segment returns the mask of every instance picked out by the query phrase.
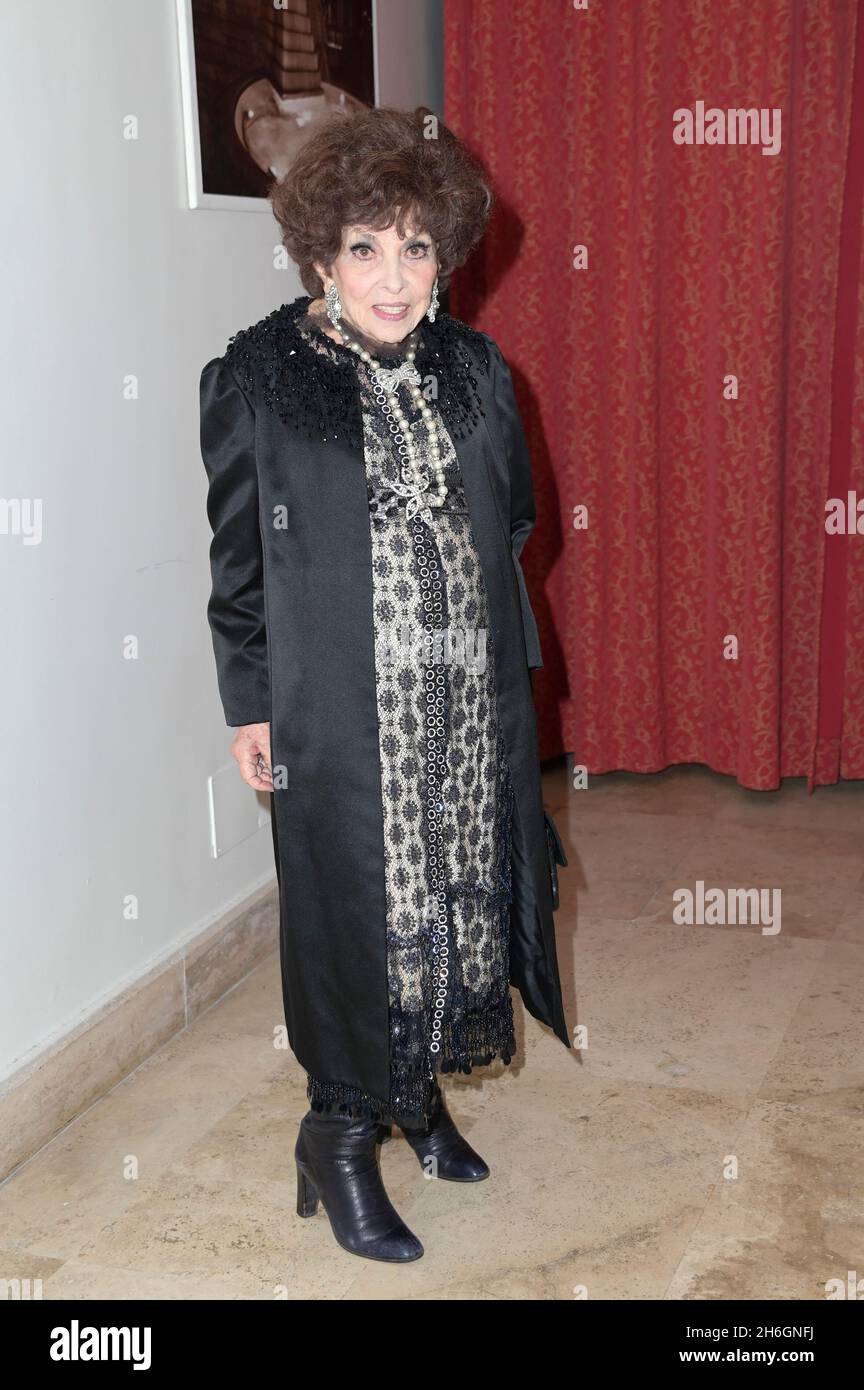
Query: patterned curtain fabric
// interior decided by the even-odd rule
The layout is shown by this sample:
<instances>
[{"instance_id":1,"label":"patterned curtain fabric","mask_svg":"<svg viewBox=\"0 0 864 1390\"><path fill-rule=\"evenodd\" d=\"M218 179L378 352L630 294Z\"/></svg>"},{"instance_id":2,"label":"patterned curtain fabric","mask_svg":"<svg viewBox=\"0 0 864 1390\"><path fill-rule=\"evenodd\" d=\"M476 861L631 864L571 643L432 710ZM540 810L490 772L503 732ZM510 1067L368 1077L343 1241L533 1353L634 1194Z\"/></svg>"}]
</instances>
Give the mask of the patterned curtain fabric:
<instances>
[{"instance_id":1,"label":"patterned curtain fabric","mask_svg":"<svg viewBox=\"0 0 864 1390\"><path fill-rule=\"evenodd\" d=\"M864 299L862 267L862 187L864 180L864 20L857 0L589 0L584 10L565 0L445 0L445 120L485 160L499 203L482 246L451 286L450 312L493 335L510 363L532 453L539 520L522 556L546 663L534 678L543 758L569 751L594 774L619 769L650 773L680 762L703 763L753 789L775 789L784 776L807 776L810 786L864 775L864 535L826 533L826 500L860 500L864 533ZM761 110L766 125L759 143L675 143L675 112L705 108Z\"/></svg>"}]
</instances>

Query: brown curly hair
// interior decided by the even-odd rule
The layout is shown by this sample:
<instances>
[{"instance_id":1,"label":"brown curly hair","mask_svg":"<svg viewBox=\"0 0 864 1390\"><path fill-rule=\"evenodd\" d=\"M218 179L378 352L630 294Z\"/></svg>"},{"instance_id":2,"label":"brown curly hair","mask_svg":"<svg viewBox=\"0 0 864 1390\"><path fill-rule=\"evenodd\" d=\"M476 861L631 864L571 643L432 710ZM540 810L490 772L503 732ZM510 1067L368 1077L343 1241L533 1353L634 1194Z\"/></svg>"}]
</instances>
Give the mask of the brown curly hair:
<instances>
[{"instance_id":1,"label":"brown curly hair","mask_svg":"<svg viewBox=\"0 0 864 1390\"><path fill-rule=\"evenodd\" d=\"M274 180L267 189L273 212L282 229L282 242L299 269L302 285L314 299L323 293L323 285L313 263L329 267L342 249L343 228L358 224L382 231L395 223L398 236L404 237L407 227L432 237L439 265L439 289L446 290L452 272L462 265L484 233L494 198L481 164L428 107L420 106L410 112L384 107L368 108L358 113L339 107L319 126L302 147L282 181Z\"/></svg>"}]
</instances>

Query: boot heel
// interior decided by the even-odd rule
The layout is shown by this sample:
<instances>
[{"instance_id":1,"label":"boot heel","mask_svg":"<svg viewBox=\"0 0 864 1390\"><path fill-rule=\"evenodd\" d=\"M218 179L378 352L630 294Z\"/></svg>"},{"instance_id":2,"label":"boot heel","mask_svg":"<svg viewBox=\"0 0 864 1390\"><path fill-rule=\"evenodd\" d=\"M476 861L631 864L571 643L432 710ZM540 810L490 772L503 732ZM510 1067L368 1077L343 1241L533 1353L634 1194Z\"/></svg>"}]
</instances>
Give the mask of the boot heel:
<instances>
[{"instance_id":1,"label":"boot heel","mask_svg":"<svg viewBox=\"0 0 864 1390\"><path fill-rule=\"evenodd\" d=\"M302 1217L310 1217L316 1214L319 1202L319 1196L316 1188L297 1162L296 1166L297 1178L297 1214Z\"/></svg>"}]
</instances>

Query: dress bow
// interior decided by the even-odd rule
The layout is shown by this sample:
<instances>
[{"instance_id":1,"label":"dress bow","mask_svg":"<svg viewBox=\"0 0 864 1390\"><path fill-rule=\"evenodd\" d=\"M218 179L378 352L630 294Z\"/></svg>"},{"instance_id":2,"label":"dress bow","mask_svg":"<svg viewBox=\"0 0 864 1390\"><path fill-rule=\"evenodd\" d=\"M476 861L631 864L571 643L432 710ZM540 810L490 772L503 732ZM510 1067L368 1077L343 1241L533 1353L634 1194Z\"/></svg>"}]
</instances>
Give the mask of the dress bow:
<instances>
[{"instance_id":1,"label":"dress bow","mask_svg":"<svg viewBox=\"0 0 864 1390\"><path fill-rule=\"evenodd\" d=\"M418 370L412 362L405 361L394 367L379 367L372 374L377 383L386 391L395 391L399 383L403 381L412 382L419 384L422 379Z\"/></svg>"}]
</instances>

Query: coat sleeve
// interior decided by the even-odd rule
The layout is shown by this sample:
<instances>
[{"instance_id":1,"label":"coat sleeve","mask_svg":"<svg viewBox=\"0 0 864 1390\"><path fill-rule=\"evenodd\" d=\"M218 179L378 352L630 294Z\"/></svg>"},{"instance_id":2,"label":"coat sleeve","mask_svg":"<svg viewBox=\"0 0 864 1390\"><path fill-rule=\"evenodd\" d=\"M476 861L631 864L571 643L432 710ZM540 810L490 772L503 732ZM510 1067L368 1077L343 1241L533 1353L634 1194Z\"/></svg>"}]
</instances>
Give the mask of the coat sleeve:
<instances>
[{"instance_id":1,"label":"coat sleeve","mask_svg":"<svg viewBox=\"0 0 864 1390\"><path fill-rule=\"evenodd\" d=\"M267 646L262 543L260 526L254 409L225 360L217 356L203 367L200 380L200 437L202 457L208 480L207 513L213 536L209 552L212 586L207 612L212 638L220 695L227 725L236 726L270 720L269 660Z\"/></svg>"},{"instance_id":2,"label":"coat sleeve","mask_svg":"<svg viewBox=\"0 0 864 1390\"><path fill-rule=\"evenodd\" d=\"M509 465L511 505L511 551L519 590L528 665L530 669L542 668L543 664L537 627L520 561L521 551L536 521L530 454L513 386L511 372L497 344L489 337L492 372L493 397Z\"/></svg>"}]
</instances>

